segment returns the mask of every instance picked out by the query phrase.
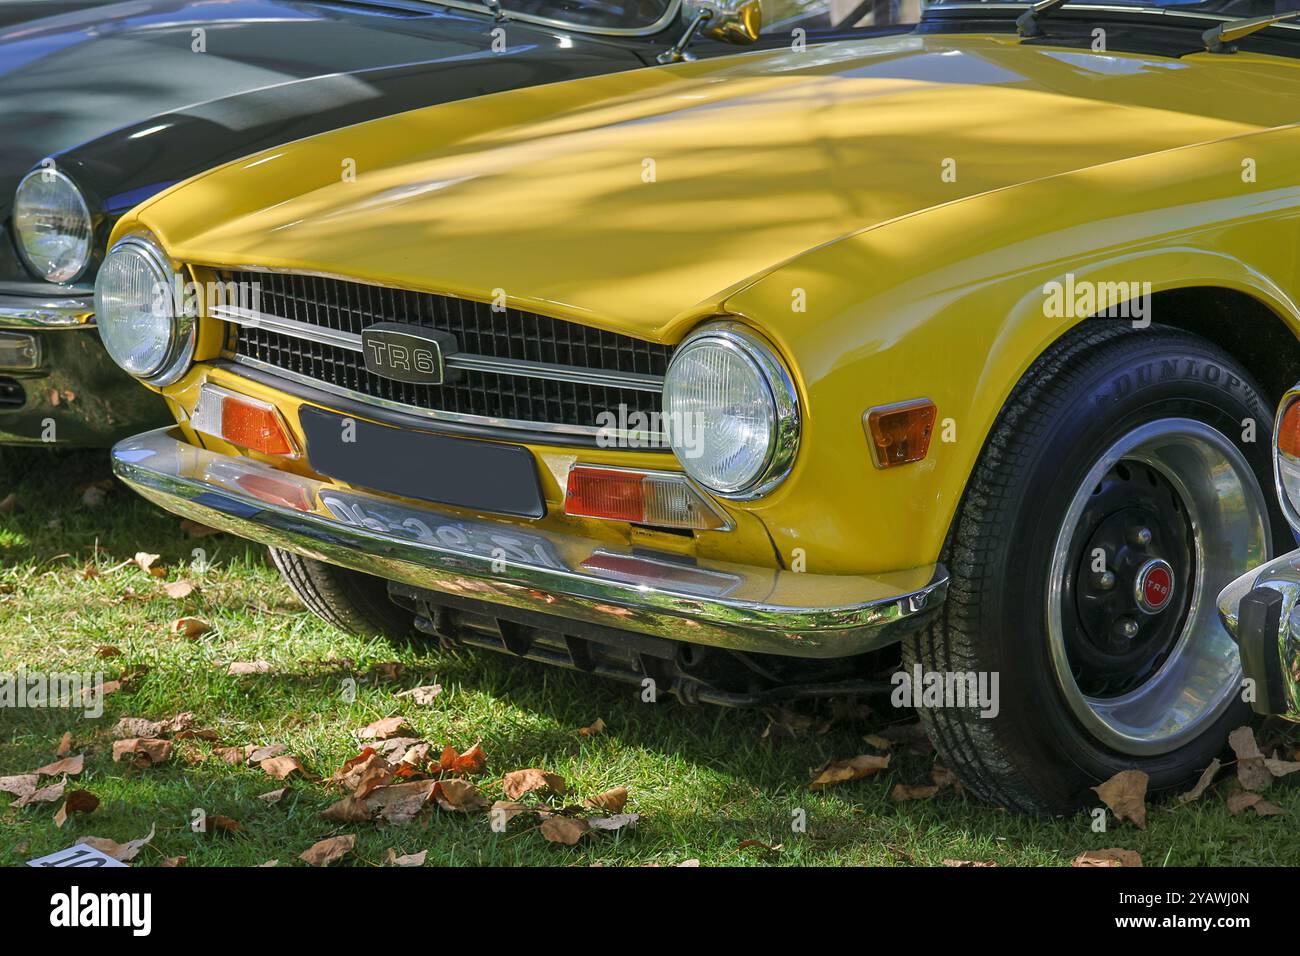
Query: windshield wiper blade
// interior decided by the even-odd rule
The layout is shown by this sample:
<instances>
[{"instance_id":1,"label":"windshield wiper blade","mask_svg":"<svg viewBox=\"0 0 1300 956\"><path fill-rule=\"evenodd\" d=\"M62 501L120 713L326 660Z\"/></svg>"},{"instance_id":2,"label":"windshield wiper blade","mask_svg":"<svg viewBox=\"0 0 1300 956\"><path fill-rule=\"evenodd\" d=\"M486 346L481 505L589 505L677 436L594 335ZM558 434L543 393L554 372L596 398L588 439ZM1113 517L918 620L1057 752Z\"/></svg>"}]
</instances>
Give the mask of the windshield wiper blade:
<instances>
[{"instance_id":1,"label":"windshield wiper blade","mask_svg":"<svg viewBox=\"0 0 1300 956\"><path fill-rule=\"evenodd\" d=\"M1224 22L1204 32L1202 36L1206 51L1214 53L1231 53L1236 51L1236 47L1229 45L1232 41L1249 35L1268 26L1300 15L1300 10L1292 12Z\"/></svg>"},{"instance_id":2,"label":"windshield wiper blade","mask_svg":"<svg viewBox=\"0 0 1300 956\"><path fill-rule=\"evenodd\" d=\"M1038 0L1016 19L1017 32L1022 37L1036 37L1044 34L1038 24L1038 18L1047 16L1065 5L1071 0Z\"/></svg>"}]
</instances>

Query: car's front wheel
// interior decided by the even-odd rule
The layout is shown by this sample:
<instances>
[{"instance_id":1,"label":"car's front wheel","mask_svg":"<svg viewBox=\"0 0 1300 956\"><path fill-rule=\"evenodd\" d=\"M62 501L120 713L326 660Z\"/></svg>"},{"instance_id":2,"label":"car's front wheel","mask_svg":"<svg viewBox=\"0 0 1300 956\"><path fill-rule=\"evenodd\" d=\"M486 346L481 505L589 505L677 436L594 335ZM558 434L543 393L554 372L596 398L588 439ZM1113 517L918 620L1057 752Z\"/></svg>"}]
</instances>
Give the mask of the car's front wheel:
<instances>
[{"instance_id":1,"label":"car's front wheel","mask_svg":"<svg viewBox=\"0 0 1300 956\"><path fill-rule=\"evenodd\" d=\"M987 440L958 512L945 556L951 577L949 596L937 622L904 645L904 662L915 683L983 688L990 700L960 701L939 692L922 701L921 716L943 758L978 796L1030 812L1060 813L1097 800L1087 789L1125 769L1145 770L1154 791L1180 786L1200 772L1222 749L1228 732L1249 720L1237 650L1216 615L1215 599L1221 587L1270 556L1273 530L1285 527L1270 494L1272 422L1269 406L1245 370L1219 349L1190 334L1155 326L1140 332L1122 324L1096 322L1075 329L1041 356L1014 390Z\"/></svg>"},{"instance_id":2,"label":"car's front wheel","mask_svg":"<svg viewBox=\"0 0 1300 956\"><path fill-rule=\"evenodd\" d=\"M282 577L302 603L319 618L345 631L365 637L382 636L398 640L410 637L414 634L412 615L389 600L387 584L383 579L302 556L292 552L270 547L268 551Z\"/></svg>"}]
</instances>

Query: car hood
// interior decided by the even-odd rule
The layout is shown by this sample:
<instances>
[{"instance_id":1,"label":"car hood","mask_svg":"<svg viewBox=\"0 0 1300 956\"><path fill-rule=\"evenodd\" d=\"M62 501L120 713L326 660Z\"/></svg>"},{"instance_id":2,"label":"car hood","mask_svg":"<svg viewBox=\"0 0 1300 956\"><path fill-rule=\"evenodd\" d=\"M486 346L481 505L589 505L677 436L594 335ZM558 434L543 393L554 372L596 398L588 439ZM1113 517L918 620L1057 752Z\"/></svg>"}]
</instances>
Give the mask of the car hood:
<instances>
[{"instance_id":1,"label":"car hood","mask_svg":"<svg viewBox=\"0 0 1300 956\"><path fill-rule=\"evenodd\" d=\"M431 108L323 135L231 164L162 196L141 215L179 258L216 265L255 265L349 276L384 284L487 299L501 289L516 305L672 342L683 324L720 303L728 290L784 261L856 232L985 192L1134 156L1240 135L1291 120L1300 74L1292 62L1268 57L1142 57L1022 45L1009 38L909 35L625 73ZM338 175L339 156L355 159L357 179L346 182ZM1116 188L1142 189L1120 179Z\"/></svg>"},{"instance_id":2,"label":"car hood","mask_svg":"<svg viewBox=\"0 0 1300 956\"><path fill-rule=\"evenodd\" d=\"M45 157L130 126L146 127L150 117L196 110L213 103L227 103L241 94L286 88L297 95L284 98L304 114L369 94L364 82L349 78L379 68L488 57L493 22L486 16L396 0L391 6L282 0L131 0L21 24L0 32L0 197L11 193L11 181ZM527 39L552 32L511 22L508 34L513 52L528 48ZM445 99L432 86L423 105ZM226 134L237 139L239 116L234 116ZM388 112L376 106L369 117Z\"/></svg>"}]
</instances>

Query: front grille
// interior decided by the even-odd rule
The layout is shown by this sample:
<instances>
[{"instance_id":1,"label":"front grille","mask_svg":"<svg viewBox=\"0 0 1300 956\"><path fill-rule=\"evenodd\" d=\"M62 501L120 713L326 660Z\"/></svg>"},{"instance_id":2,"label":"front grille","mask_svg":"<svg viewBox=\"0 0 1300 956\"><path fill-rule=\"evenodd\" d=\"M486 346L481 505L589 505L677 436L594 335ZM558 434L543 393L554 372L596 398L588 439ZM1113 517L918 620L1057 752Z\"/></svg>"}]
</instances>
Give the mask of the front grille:
<instances>
[{"instance_id":1,"label":"front grille","mask_svg":"<svg viewBox=\"0 0 1300 956\"><path fill-rule=\"evenodd\" d=\"M596 428L601 411L660 412L661 396L658 389L672 353L671 347L516 309L494 312L488 304L434 294L392 289L331 278L291 274L233 271L220 274L221 281L243 289L258 288L258 312L302 326L256 322L236 323L232 356L362 398L458 420L497 420L519 425L586 431ZM367 371L362 354L345 343L376 322L404 322L453 334L460 345L454 359L498 366L525 362L531 374L458 367L453 380L436 386L395 381ZM588 372L620 384L572 381ZM641 387L624 387L624 381Z\"/></svg>"}]
</instances>

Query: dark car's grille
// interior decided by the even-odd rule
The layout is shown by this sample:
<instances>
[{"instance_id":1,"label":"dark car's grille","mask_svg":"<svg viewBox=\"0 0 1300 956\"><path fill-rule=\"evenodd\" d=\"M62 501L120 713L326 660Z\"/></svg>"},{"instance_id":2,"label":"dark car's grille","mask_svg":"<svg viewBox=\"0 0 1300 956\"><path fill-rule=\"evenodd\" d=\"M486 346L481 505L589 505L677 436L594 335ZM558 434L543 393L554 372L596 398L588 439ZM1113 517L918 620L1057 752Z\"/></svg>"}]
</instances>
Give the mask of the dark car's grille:
<instances>
[{"instance_id":1,"label":"dark car's grille","mask_svg":"<svg viewBox=\"0 0 1300 956\"><path fill-rule=\"evenodd\" d=\"M220 279L243 289L258 288L257 312L304 325L276 325L273 320L237 323L233 350L236 360L250 360L335 391L345 390L358 397L460 420L495 419L526 427L563 427L569 431L595 429L600 412L659 412L661 401L660 386L673 348L513 308L495 313L488 304L439 295L380 287L324 277L240 271L221 273ZM460 344L456 359L494 368L458 368L454 381L435 386L395 381L367 371L361 352L346 344L373 323L397 321L451 333ZM509 363L524 363L532 374L513 374Z\"/></svg>"}]
</instances>

